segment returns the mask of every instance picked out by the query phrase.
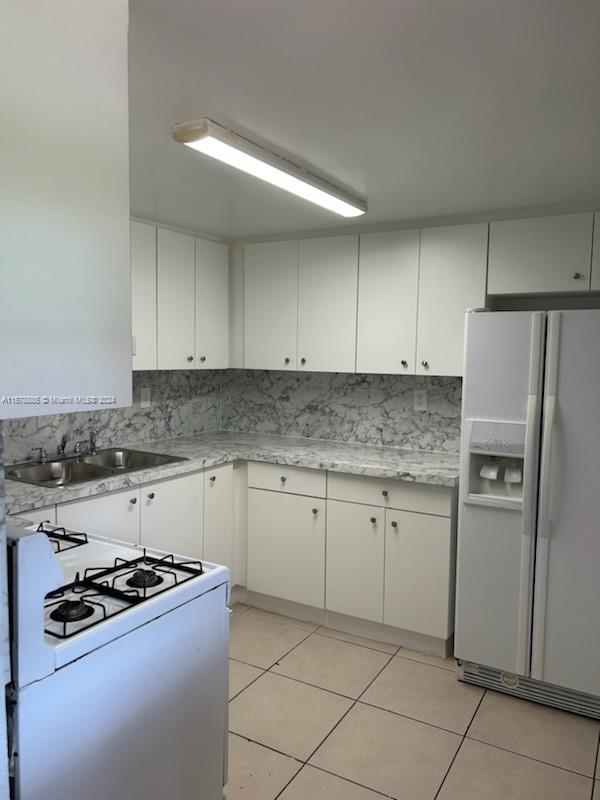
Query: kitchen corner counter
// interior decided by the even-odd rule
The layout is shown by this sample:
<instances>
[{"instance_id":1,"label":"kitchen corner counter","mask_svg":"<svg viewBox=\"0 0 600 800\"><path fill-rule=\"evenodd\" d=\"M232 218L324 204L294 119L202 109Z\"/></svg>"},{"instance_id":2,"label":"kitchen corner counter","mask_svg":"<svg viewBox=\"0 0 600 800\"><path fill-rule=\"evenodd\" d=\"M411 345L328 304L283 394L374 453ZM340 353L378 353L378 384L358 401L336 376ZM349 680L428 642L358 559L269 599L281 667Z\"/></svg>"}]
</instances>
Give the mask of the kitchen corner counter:
<instances>
[{"instance_id":1,"label":"kitchen corner counter","mask_svg":"<svg viewBox=\"0 0 600 800\"><path fill-rule=\"evenodd\" d=\"M317 469L450 487L458 486L459 456L454 453L408 450L385 446L354 444L324 440L219 431L187 437L158 440L142 444L119 442L118 446L184 457L188 460L61 488L40 487L7 479L5 484L6 496L6 513L11 515L176 476L235 461L256 461Z\"/></svg>"}]
</instances>

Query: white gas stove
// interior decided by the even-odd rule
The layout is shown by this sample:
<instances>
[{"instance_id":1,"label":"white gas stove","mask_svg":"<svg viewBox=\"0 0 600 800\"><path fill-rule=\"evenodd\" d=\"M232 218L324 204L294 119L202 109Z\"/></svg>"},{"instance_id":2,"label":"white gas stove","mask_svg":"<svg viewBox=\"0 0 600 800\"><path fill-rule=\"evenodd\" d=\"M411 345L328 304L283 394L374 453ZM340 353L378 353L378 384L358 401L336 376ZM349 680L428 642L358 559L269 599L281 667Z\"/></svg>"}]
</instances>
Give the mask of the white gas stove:
<instances>
[{"instance_id":1,"label":"white gas stove","mask_svg":"<svg viewBox=\"0 0 600 800\"><path fill-rule=\"evenodd\" d=\"M14 796L17 800L101 800L126 800L137 795L153 800L172 794L180 800L197 800L199 784L207 800L222 796L225 752L223 741L226 728L228 627L227 596L228 571L224 567L44 524L8 531L11 596L12 685L9 695L13 726L11 746ZM68 771L48 742L59 737L62 751L70 753ZM144 771L130 769L136 759L143 759Z\"/></svg>"}]
</instances>

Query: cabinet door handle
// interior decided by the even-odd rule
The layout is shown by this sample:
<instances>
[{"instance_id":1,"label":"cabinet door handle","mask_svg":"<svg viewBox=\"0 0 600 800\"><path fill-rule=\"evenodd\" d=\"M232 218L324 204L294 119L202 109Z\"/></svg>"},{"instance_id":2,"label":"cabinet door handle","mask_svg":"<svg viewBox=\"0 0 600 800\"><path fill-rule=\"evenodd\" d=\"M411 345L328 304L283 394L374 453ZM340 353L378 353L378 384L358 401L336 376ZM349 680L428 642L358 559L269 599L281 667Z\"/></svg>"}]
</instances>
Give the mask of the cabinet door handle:
<instances>
[{"instance_id":1,"label":"cabinet door handle","mask_svg":"<svg viewBox=\"0 0 600 800\"><path fill-rule=\"evenodd\" d=\"M212 475L209 479L211 483L215 483L216 481L216 476Z\"/></svg>"},{"instance_id":2,"label":"cabinet door handle","mask_svg":"<svg viewBox=\"0 0 600 800\"><path fill-rule=\"evenodd\" d=\"M286 356L284 360L285 364L289 364L290 363L290 359L291 358L287 357Z\"/></svg>"},{"instance_id":3,"label":"cabinet door handle","mask_svg":"<svg viewBox=\"0 0 600 800\"><path fill-rule=\"evenodd\" d=\"M136 497L132 497L129 502L131 503L129 504L135 505L137 503L137 499Z\"/></svg>"},{"instance_id":4,"label":"cabinet door handle","mask_svg":"<svg viewBox=\"0 0 600 800\"><path fill-rule=\"evenodd\" d=\"M152 500L156 497L155 492L151 492L147 494L148 499Z\"/></svg>"},{"instance_id":5,"label":"cabinet door handle","mask_svg":"<svg viewBox=\"0 0 600 800\"><path fill-rule=\"evenodd\" d=\"M304 358L301 358L301 364L306 364L306 358L302 357Z\"/></svg>"},{"instance_id":6,"label":"cabinet door handle","mask_svg":"<svg viewBox=\"0 0 600 800\"><path fill-rule=\"evenodd\" d=\"M426 369L429 369L429 365L428 361L424 360L421 363L422 367Z\"/></svg>"},{"instance_id":7,"label":"cabinet door handle","mask_svg":"<svg viewBox=\"0 0 600 800\"><path fill-rule=\"evenodd\" d=\"M206 356L201 356L200 359L200 360L203 364L206 360Z\"/></svg>"},{"instance_id":8,"label":"cabinet door handle","mask_svg":"<svg viewBox=\"0 0 600 800\"><path fill-rule=\"evenodd\" d=\"M581 273L576 271L577 272L574 272L572 276L574 280L578 280L582 278L582 274Z\"/></svg>"},{"instance_id":9,"label":"cabinet door handle","mask_svg":"<svg viewBox=\"0 0 600 800\"><path fill-rule=\"evenodd\" d=\"M396 527L397 529L398 525L397 521L393 520L391 523L391 527L395 529Z\"/></svg>"},{"instance_id":10,"label":"cabinet door handle","mask_svg":"<svg viewBox=\"0 0 600 800\"><path fill-rule=\"evenodd\" d=\"M377 520L376 517L372 517L371 516L370 521L372 524L376 524Z\"/></svg>"},{"instance_id":11,"label":"cabinet door handle","mask_svg":"<svg viewBox=\"0 0 600 800\"><path fill-rule=\"evenodd\" d=\"M387 498L389 493L388 490L383 489L381 493L383 497L385 497Z\"/></svg>"},{"instance_id":12,"label":"cabinet door handle","mask_svg":"<svg viewBox=\"0 0 600 800\"><path fill-rule=\"evenodd\" d=\"M318 512L318 508L313 508L312 511L313 515L316 515Z\"/></svg>"},{"instance_id":13,"label":"cabinet door handle","mask_svg":"<svg viewBox=\"0 0 600 800\"><path fill-rule=\"evenodd\" d=\"M188 363L189 362L192 362L194 359L195 358L191 355L190 354L187 358Z\"/></svg>"},{"instance_id":14,"label":"cabinet door handle","mask_svg":"<svg viewBox=\"0 0 600 800\"><path fill-rule=\"evenodd\" d=\"M408 367L408 363L406 359L405 361L404 358L401 362L402 367L406 368Z\"/></svg>"},{"instance_id":15,"label":"cabinet door handle","mask_svg":"<svg viewBox=\"0 0 600 800\"><path fill-rule=\"evenodd\" d=\"M287 479L286 476L281 476L280 481L282 482L280 483L285 483Z\"/></svg>"}]
</instances>

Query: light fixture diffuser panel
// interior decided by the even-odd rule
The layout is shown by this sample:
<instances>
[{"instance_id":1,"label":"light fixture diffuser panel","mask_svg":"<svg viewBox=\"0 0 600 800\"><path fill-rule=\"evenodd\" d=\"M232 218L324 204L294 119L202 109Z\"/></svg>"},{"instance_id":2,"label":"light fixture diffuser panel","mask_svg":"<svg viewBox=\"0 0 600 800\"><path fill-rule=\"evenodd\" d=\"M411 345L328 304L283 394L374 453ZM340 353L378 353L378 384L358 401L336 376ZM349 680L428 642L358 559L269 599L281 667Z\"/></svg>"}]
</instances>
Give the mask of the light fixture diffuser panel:
<instances>
[{"instance_id":1,"label":"light fixture diffuser panel","mask_svg":"<svg viewBox=\"0 0 600 800\"><path fill-rule=\"evenodd\" d=\"M366 203L263 148L205 118L187 123L181 123L174 126L172 131L174 140L266 182L345 217L355 217L363 215L367 209Z\"/></svg>"}]
</instances>

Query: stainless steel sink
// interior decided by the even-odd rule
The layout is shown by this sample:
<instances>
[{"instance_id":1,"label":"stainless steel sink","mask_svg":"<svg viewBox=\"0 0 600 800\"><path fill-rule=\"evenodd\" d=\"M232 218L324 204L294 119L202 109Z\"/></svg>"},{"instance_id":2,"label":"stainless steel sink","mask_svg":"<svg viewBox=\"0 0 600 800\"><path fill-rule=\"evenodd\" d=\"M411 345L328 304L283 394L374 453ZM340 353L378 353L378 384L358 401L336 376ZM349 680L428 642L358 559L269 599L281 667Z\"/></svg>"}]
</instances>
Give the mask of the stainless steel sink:
<instances>
[{"instance_id":1,"label":"stainless steel sink","mask_svg":"<svg viewBox=\"0 0 600 800\"><path fill-rule=\"evenodd\" d=\"M127 449L113 448L101 451L93 455L87 455L83 456L83 460L86 464L98 466L120 472L124 472L149 468L175 462L187 460L181 457L178 457Z\"/></svg>"},{"instance_id":2,"label":"stainless steel sink","mask_svg":"<svg viewBox=\"0 0 600 800\"><path fill-rule=\"evenodd\" d=\"M92 454L78 456L40 463L23 463L6 469L6 478L45 487L62 487L87 481L96 480L134 471L187 460L186 458L120 448L112 448Z\"/></svg>"},{"instance_id":3,"label":"stainless steel sink","mask_svg":"<svg viewBox=\"0 0 600 800\"><path fill-rule=\"evenodd\" d=\"M44 463L26 464L6 469L6 477L11 479L48 487L61 487L112 475L111 471L93 464L89 464L77 459L67 459L63 460Z\"/></svg>"}]
</instances>

